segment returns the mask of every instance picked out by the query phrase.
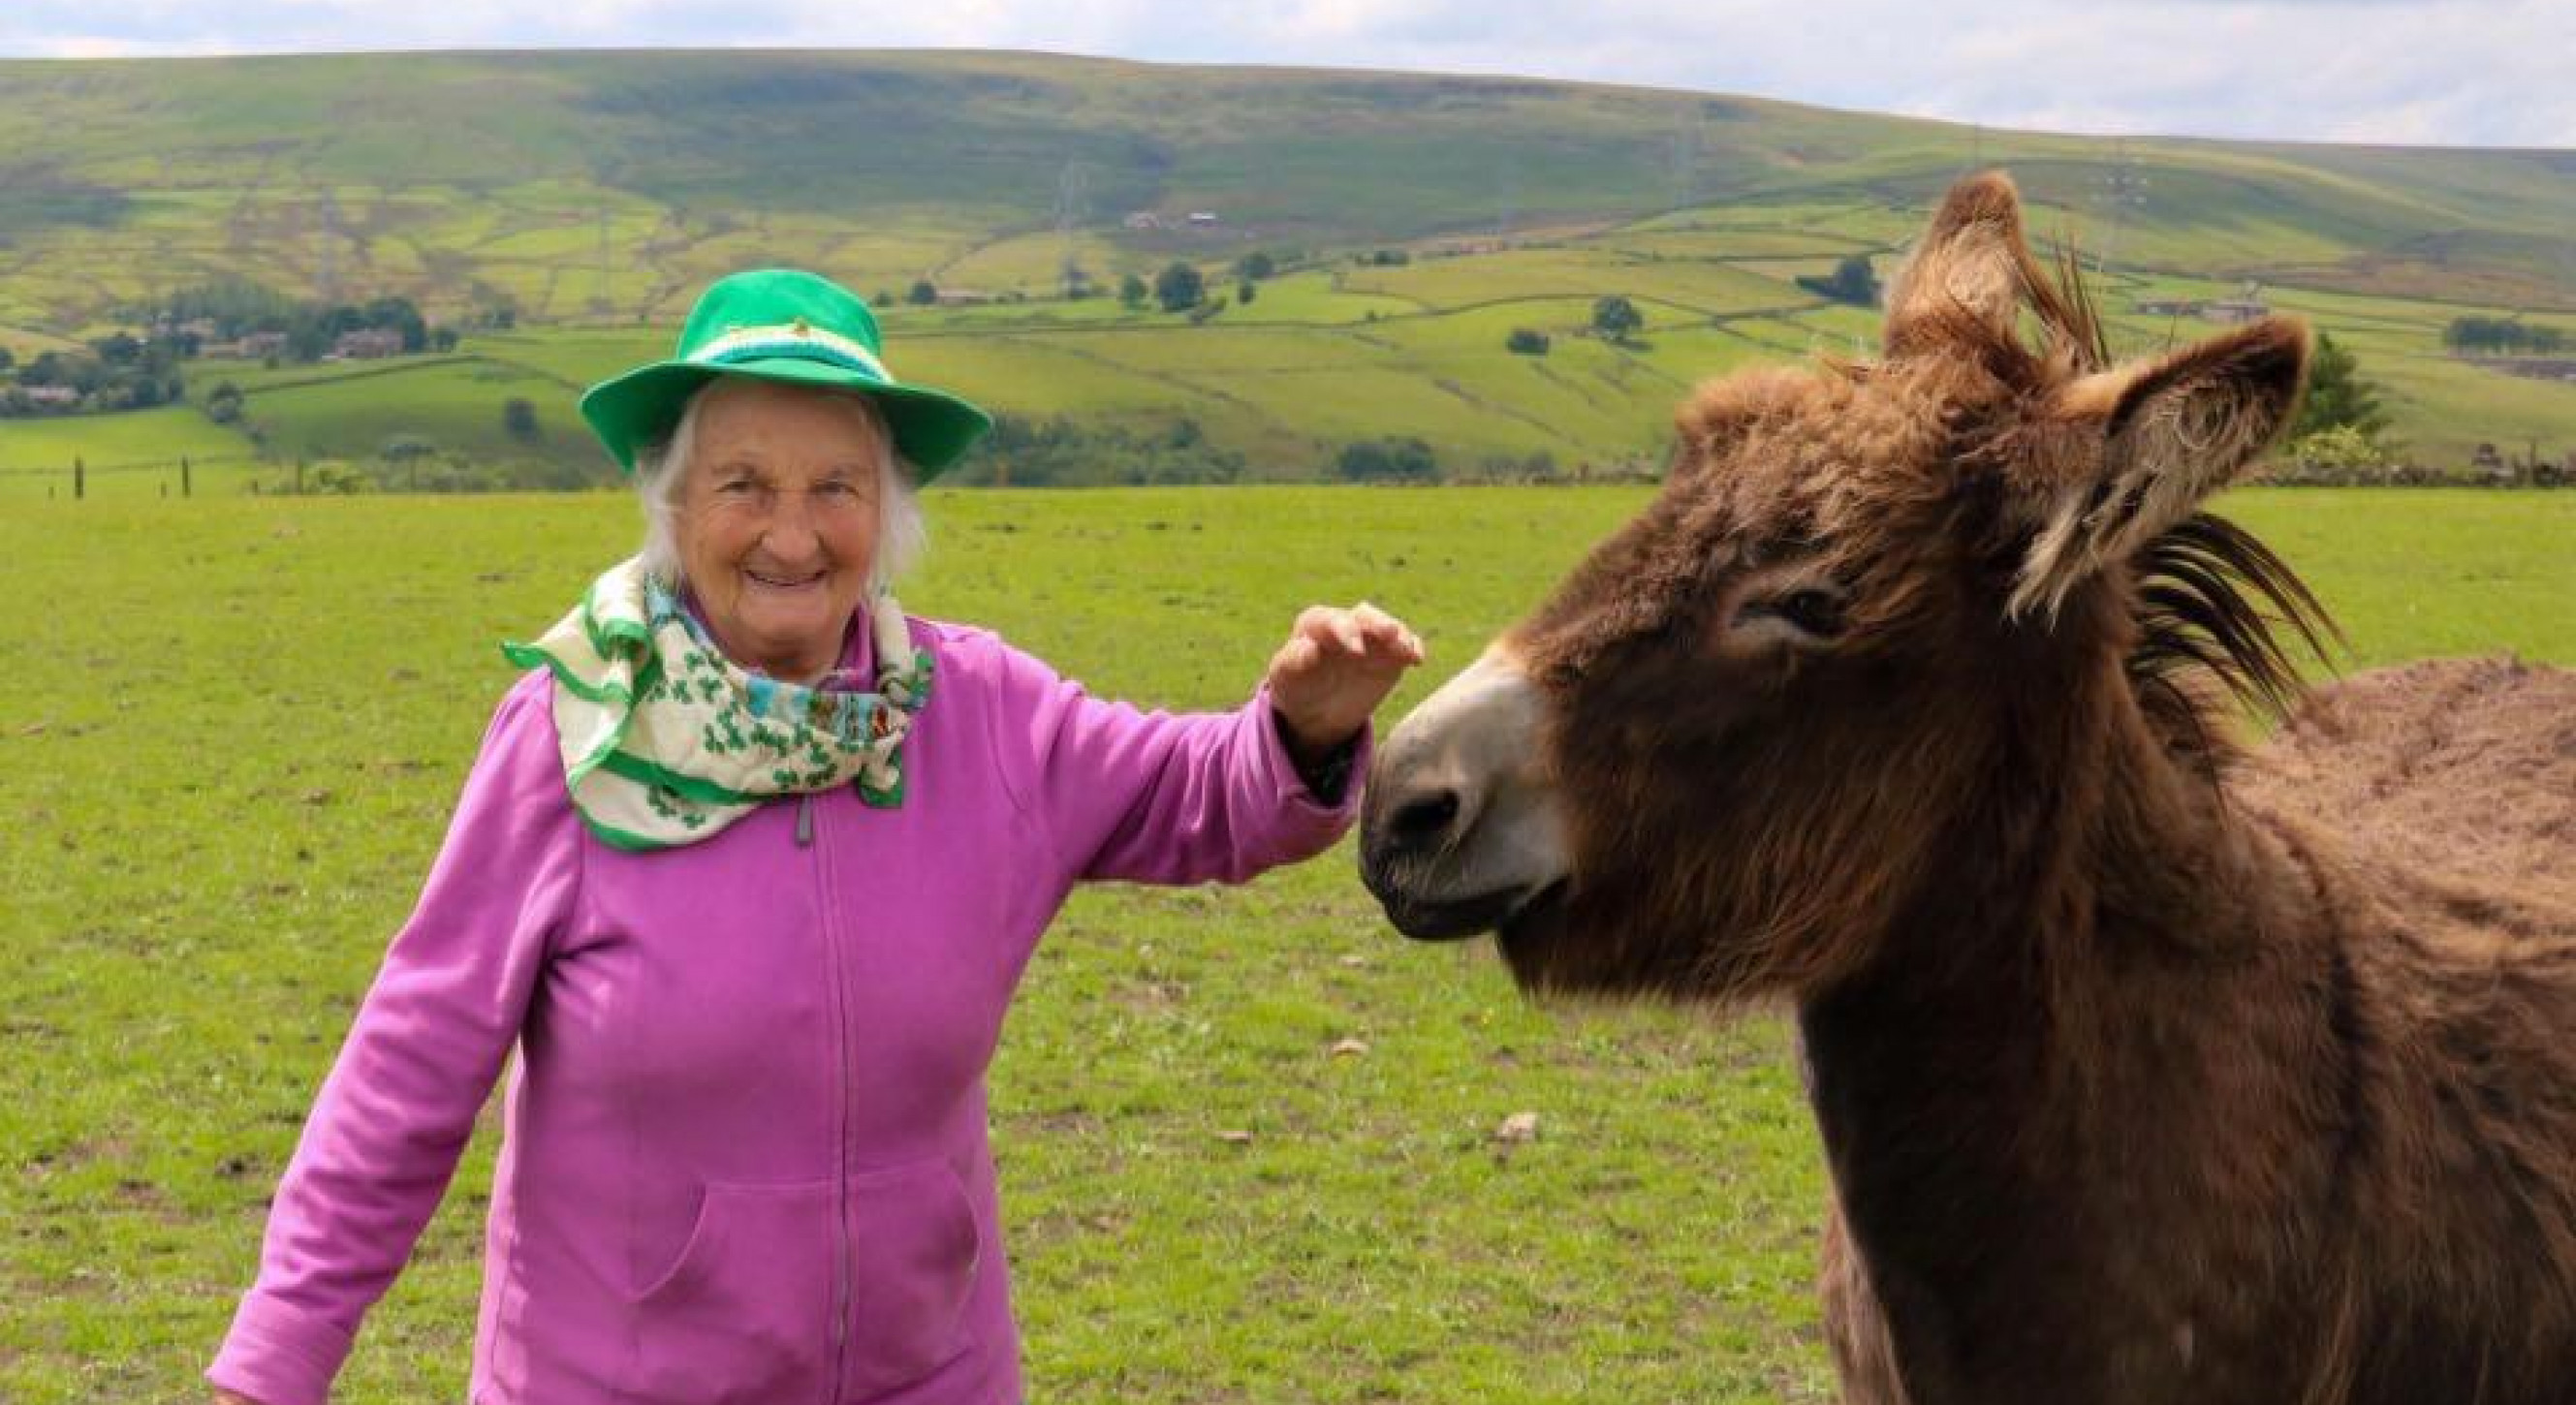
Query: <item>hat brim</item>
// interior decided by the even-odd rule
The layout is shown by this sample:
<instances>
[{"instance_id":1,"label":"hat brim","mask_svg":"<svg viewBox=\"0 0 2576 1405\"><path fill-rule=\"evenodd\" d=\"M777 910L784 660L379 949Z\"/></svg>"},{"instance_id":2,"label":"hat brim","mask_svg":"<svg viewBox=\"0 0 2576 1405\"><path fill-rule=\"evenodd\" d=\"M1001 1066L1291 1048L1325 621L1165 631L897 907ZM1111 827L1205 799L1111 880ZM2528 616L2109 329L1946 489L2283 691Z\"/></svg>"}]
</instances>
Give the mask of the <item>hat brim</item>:
<instances>
[{"instance_id":1,"label":"hat brim","mask_svg":"<svg viewBox=\"0 0 2576 1405\"><path fill-rule=\"evenodd\" d=\"M857 391L875 400L888 425L898 454L916 469L919 481L925 484L956 463L992 427L989 414L969 402L934 388L879 381L841 365L795 357L772 357L717 364L664 360L592 386L579 400L579 411L624 471L633 473L637 451L669 437L691 394L719 375Z\"/></svg>"}]
</instances>

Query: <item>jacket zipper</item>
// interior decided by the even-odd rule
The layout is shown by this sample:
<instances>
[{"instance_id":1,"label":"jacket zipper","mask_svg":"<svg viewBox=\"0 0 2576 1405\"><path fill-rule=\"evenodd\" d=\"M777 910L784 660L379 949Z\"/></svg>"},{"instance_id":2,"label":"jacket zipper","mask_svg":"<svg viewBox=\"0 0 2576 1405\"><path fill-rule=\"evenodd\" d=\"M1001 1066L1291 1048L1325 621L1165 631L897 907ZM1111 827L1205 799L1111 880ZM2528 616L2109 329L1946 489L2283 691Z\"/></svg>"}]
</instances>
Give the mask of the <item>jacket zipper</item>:
<instances>
[{"instance_id":1,"label":"jacket zipper","mask_svg":"<svg viewBox=\"0 0 2576 1405\"><path fill-rule=\"evenodd\" d=\"M812 854L819 925L825 947L834 1021L832 1088L835 1100L835 1199L833 1300L830 1339L833 1368L824 1405L836 1405L843 1393L852 1288L848 1223L850 1091L848 1087L849 1038L846 985L843 970L843 953L834 917L836 905L826 847L815 845L814 795L810 792L800 795L795 842Z\"/></svg>"}]
</instances>

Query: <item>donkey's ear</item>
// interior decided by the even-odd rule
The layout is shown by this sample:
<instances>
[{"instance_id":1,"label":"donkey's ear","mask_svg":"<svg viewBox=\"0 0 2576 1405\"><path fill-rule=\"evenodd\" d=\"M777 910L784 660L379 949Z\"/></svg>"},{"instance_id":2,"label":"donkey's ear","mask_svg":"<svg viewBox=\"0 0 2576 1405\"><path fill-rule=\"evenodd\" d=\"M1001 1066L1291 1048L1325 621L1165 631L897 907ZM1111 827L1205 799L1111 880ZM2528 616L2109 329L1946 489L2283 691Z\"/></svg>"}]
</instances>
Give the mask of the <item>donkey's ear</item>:
<instances>
[{"instance_id":1,"label":"donkey's ear","mask_svg":"<svg viewBox=\"0 0 2576 1405\"><path fill-rule=\"evenodd\" d=\"M2074 477L2060 477L2030 503L2039 528L2021 567L2008 610L2016 617L2035 609L2052 615L2077 584L2109 562L2122 560L2181 520L2258 456L2290 420L2299 401L2308 355L2307 326L2296 318L2269 317L2137 369L2106 372L2076 381L2061 392L2048 413L2066 422L2098 421L2103 452Z\"/></svg>"},{"instance_id":2,"label":"donkey's ear","mask_svg":"<svg viewBox=\"0 0 2576 1405\"><path fill-rule=\"evenodd\" d=\"M1884 338L1885 354L1892 359L1967 342L2008 345L2015 336L2020 310L2042 283L2042 275L2027 248L2018 194L2010 178L2000 172L1988 172L1962 180L1950 190L1903 269L1892 279Z\"/></svg>"}]
</instances>

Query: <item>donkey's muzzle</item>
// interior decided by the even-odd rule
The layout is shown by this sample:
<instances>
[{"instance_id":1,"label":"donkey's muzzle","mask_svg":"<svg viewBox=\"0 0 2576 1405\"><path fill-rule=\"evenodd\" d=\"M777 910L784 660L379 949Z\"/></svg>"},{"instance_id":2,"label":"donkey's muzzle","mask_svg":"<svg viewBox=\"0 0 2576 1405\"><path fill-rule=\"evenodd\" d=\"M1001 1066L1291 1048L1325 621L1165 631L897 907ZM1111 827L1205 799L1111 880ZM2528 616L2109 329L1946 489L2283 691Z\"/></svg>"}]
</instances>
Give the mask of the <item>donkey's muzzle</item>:
<instances>
[{"instance_id":1,"label":"donkey's muzzle","mask_svg":"<svg viewBox=\"0 0 2576 1405\"><path fill-rule=\"evenodd\" d=\"M1543 700L1507 653L1496 648L1434 693L1386 737L1369 775L1361 825L1360 868L1363 882L1402 934L1420 940L1451 940L1496 929L1530 898L1565 876L1564 846L1552 791L1534 757Z\"/></svg>"}]
</instances>

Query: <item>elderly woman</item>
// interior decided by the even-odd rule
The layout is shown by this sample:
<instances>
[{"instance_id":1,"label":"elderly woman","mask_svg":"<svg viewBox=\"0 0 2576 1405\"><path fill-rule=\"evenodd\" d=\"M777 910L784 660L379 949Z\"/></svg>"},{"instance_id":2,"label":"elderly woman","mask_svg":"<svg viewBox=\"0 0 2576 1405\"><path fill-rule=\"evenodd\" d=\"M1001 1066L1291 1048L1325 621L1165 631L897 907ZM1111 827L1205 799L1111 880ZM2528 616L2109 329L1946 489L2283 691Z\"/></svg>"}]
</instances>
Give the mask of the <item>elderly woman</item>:
<instances>
[{"instance_id":1,"label":"elderly woman","mask_svg":"<svg viewBox=\"0 0 2576 1405\"><path fill-rule=\"evenodd\" d=\"M1370 608L1304 611L1250 702L1232 712L1175 716L1099 701L985 630L906 617L887 591L921 538L913 489L962 455L989 421L964 401L893 378L865 304L813 274L770 270L727 277L704 294L672 359L592 388L581 409L643 491L650 526L642 555L605 573L556 629L509 654L532 669L501 701L416 910L396 937L318 1099L271 1208L259 1275L207 1375L222 1399L300 1405L323 1401L368 1307L392 1281L440 1196L506 1054L517 1050L489 1219L471 1398L481 1405L710 1405L725 1402L1017 1405L1022 1394L982 1080L1012 991L1038 937L1077 881L1232 882L1324 850L1349 824L1369 715L1421 649L1402 624Z\"/></svg>"}]
</instances>

